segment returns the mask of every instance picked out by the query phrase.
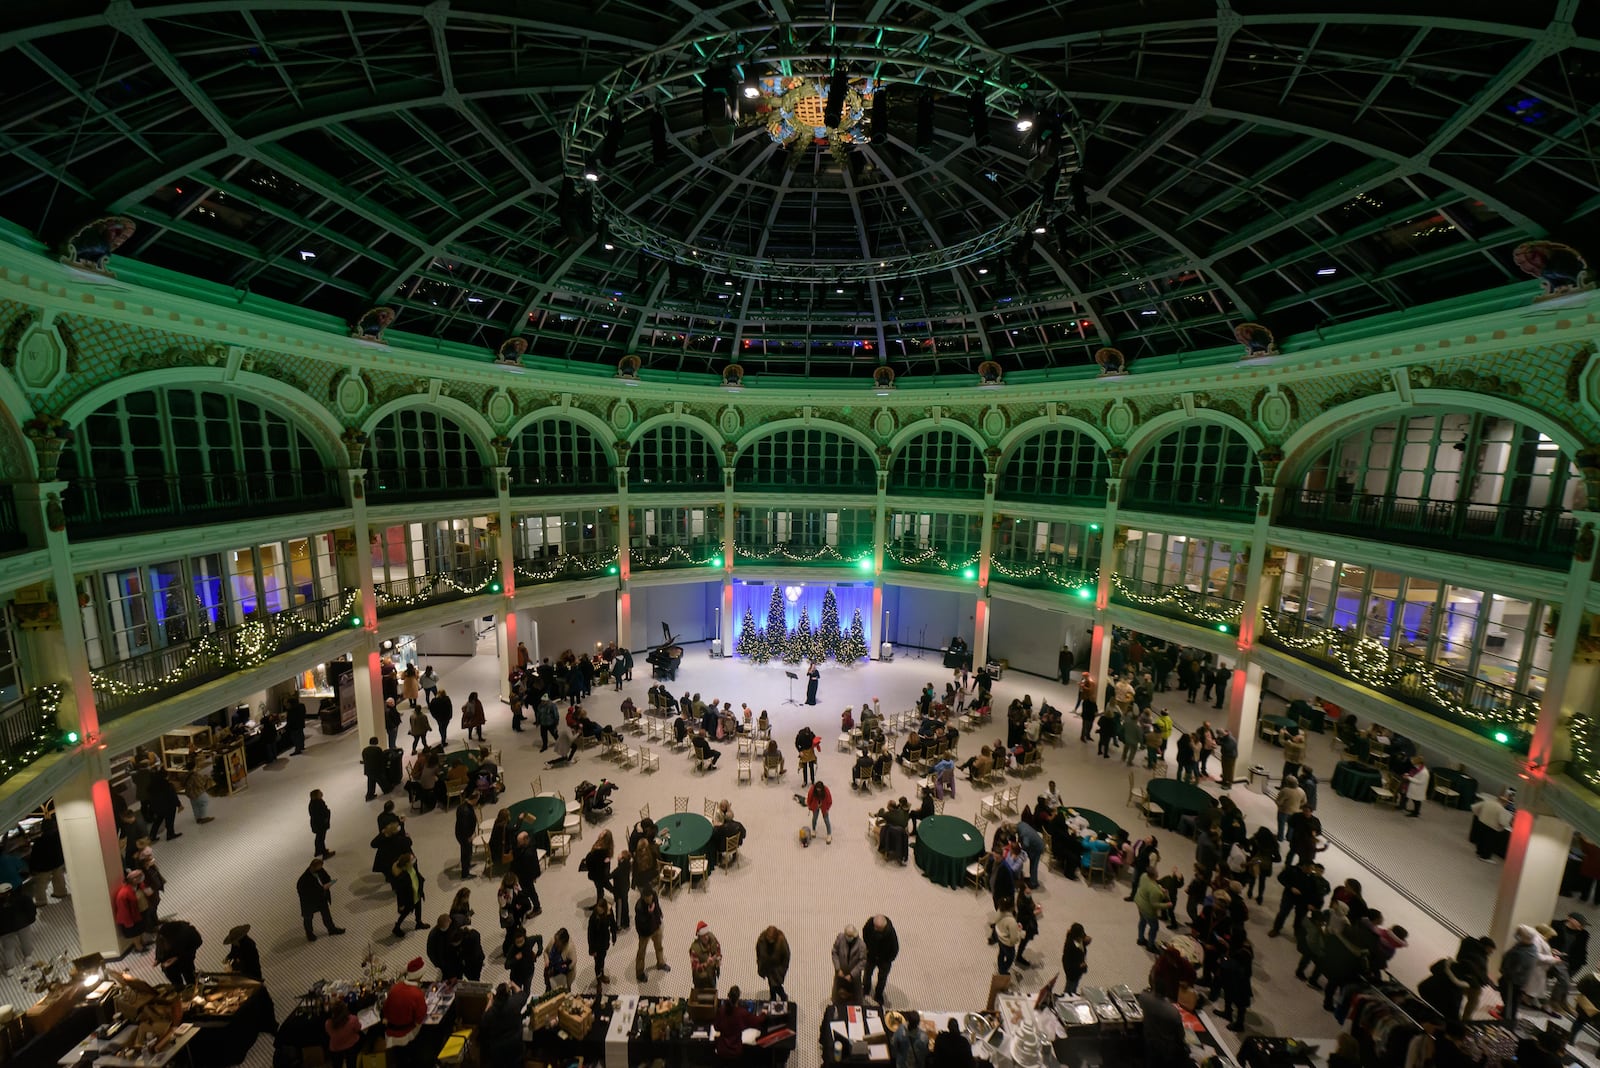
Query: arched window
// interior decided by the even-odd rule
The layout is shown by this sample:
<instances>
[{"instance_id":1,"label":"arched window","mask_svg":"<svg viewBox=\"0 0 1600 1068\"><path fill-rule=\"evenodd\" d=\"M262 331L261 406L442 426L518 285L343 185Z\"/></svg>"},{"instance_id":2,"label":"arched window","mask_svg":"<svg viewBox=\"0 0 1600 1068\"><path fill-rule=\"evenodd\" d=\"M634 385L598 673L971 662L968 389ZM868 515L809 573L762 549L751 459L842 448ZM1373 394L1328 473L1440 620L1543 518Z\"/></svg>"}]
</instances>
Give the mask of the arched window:
<instances>
[{"instance_id":1,"label":"arched window","mask_svg":"<svg viewBox=\"0 0 1600 1068\"><path fill-rule=\"evenodd\" d=\"M876 467L872 458L856 442L837 433L823 429L791 428L778 431L755 441L741 454L736 464L735 483L740 489L795 491L853 490L865 493L876 491Z\"/></svg>"},{"instance_id":2,"label":"arched window","mask_svg":"<svg viewBox=\"0 0 1600 1068\"><path fill-rule=\"evenodd\" d=\"M1255 508L1255 488L1260 482L1260 469L1249 443L1233 429L1219 424L1190 422L1166 435L1150 448L1127 483L1126 503L1135 508L1171 508L1189 512L1250 512Z\"/></svg>"},{"instance_id":3,"label":"arched window","mask_svg":"<svg viewBox=\"0 0 1600 1068\"><path fill-rule=\"evenodd\" d=\"M507 462L511 469L512 493L522 495L536 495L608 489L613 483L612 464L600 439L581 424L567 418L545 418L532 423L523 428L511 447Z\"/></svg>"},{"instance_id":4,"label":"arched window","mask_svg":"<svg viewBox=\"0 0 1600 1068\"><path fill-rule=\"evenodd\" d=\"M491 492L483 461L476 443L455 421L433 410L412 408L393 411L381 420L371 435L367 488L378 497L476 495Z\"/></svg>"},{"instance_id":5,"label":"arched window","mask_svg":"<svg viewBox=\"0 0 1600 1068\"><path fill-rule=\"evenodd\" d=\"M1310 459L1284 498L1282 519L1285 523L1352 532L1383 532L1386 537L1423 544L1456 543L1475 553L1521 559L1532 555L1553 566L1566 566L1576 529L1570 511L1584 500L1581 475L1556 443L1537 430L1506 418L1474 413L1420 411L1413 414L1348 429Z\"/></svg>"},{"instance_id":6,"label":"arched window","mask_svg":"<svg viewBox=\"0 0 1600 1068\"><path fill-rule=\"evenodd\" d=\"M891 492L944 496L967 496L983 493L985 469L983 457L971 440L953 430L931 430L910 440L897 452L891 466L889 485Z\"/></svg>"},{"instance_id":7,"label":"arched window","mask_svg":"<svg viewBox=\"0 0 1600 1068\"><path fill-rule=\"evenodd\" d=\"M287 506L322 508L339 502L338 485L310 437L284 414L227 392L174 387L133 392L109 402L85 418L78 437L64 458L64 470L74 475L65 503L70 524L88 528L74 533L95 536L168 524L173 516L192 516L205 523Z\"/></svg>"},{"instance_id":8,"label":"arched window","mask_svg":"<svg viewBox=\"0 0 1600 1068\"><path fill-rule=\"evenodd\" d=\"M722 483L722 464L715 448L702 434L687 426L665 424L645 432L632 447L628 462L630 491L677 491L690 488L719 488Z\"/></svg>"},{"instance_id":9,"label":"arched window","mask_svg":"<svg viewBox=\"0 0 1600 1068\"><path fill-rule=\"evenodd\" d=\"M1104 501L1110 470L1104 451L1094 439L1076 429L1062 427L1045 429L1021 442L1000 471L996 497L1021 500L1054 501Z\"/></svg>"}]
</instances>

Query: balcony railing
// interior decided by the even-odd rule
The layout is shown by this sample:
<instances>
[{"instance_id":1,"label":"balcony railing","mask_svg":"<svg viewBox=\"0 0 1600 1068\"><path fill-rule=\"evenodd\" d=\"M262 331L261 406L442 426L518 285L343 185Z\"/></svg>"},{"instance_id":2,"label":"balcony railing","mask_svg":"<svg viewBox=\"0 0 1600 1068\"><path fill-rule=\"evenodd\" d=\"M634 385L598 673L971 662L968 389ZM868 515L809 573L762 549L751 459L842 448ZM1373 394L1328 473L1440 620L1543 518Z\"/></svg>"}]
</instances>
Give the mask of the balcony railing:
<instances>
[{"instance_id":1,"label":"balcony railing","mask_svg":"<svg viewBox=\"0 0 1600 1068\"><path fill-rule=\"evenodd\" d=\"M1150 581L1126 579L1117 574L1112 580L1111 600L1144 611L1195 624L1227 630L1235 629L1242 615L1244 602L1201 589L1175 585L1165 585Z\"/></svg>"},{"instance_id":2,"label":"balcony railing","mask_svg":"<svg viewBox=\"0 0 1600 1068\"><path fill-rule=\"evenodd\" d=\"M764 492L837 493L868 495L877 493L877 474L874 468L838 467L810 467L799 463L779 470L759 473L740 471L735 474L735 486L739 491L754 493Z\"/></svg>"},{"instance_id":3,"label":"balcony railing","mask_svg":"<svg viewBox=\"0 0 1600 1068\"><path fill-rule=\"evenodd\" d=\"M1186 514L1224 514L1236 518L1242 513L1248 514L1255 510L1257 499L1254 486L1250 485L1192 482L1142 482L1136 478L1129 480L1124 502L1127 507L1139 510L1174 511Z\"/></svg>"},{"instance_id":4,"label":"balcony railing","mask_svg":"<svg viewBox=\"0 0 1600 1068\"><path fill-rule=\"evenodd\" d=\"M967 577L967 571L973 572L970 577L975 578L980 554L976 549L966 553L960 548L933 543L927 545L905 544L897 542L891 542L885 545L885 568Z\"/></svg>"},{"instance_id":5,"label":"balcony railing","mask_svg":"<svg viewBox=\"0 0 1600 1068\"><path fill-rule=\"evenodd\" d=\"M631 547L629 551L630 570L656 570L715 566L722 556L722 546L719 539L708 536L696 538L687 538L671 544L665 539L658 539L656 544Z\"/></svg>"},{"instance_id":6,"label":"balcony railing","mask_svg":"<svg viewBox=\"0 0 1600 1068\"><path fill-rule=\"evenodd\" d=\"M583 553L556 553L517 560L514 565L517 585L546 583L568 579L591 578L604 573L616 574L617 547L612 547Z\"/></svg>"},{"instance_id":7,"label":"balcony railing","mask_svg":"<svg viewBox=\"0 0 1600 1068\"><path fill-rule=\"evenodd\" d=\"M286 609L104 666L91 673L97 706L102 722L122 716L175 693L235 672L257 666L266 660L350 624L357 592L347 590Z\"/></svg>"},{"instance_id":8,"label":"balcony railing","mask_svg":"<svg viewBox=\"0 0 1600 1068\"><path fill-rule=\"evenodd\" d=\"M63 692L59 686L51 685L32 689L19 699L0 709L0 782L56 748L61 734L56 716Z\"/></svg>"},{"instance_id":9,"label":"balcony railing","mask_svg":"<svg viewBox=\"0 0 1600 1068\"><path fill-rule=\"evenodd\" d=\"M512 496L539 496L612 491L615 485L614 470L608 467L534 467L512 468L510 475L511 491Z\"/></svg>"},{"instance_id":10,"label":"balcony railing","mask_svg":"<svg viewBox=\"0 0 1600 1068\"><path fill-rule=\"evenodd\" d=\"M421 575L396 578L380 583L374 582L374 593L379 607L402 610L440 602L459 599L483 593L498 573L498 563L486 563L456 569L446 572L431 572Z\"/></svg>"},{"instance_id":11,"label":"balcony railing","mask_svg":"<svg viewBox=\"0 0 1600 1068\"><path fill-rule=\"evenodd\" d=\"M1539 695L1496 685L1466 673L1384 645L1351 629L1326 629L1289 616L1267 616L1261 636L1262 643L1452 723L1493 739L1497 733L1505 735L1504 741L1525 746L1538 716Z\"/></svg>"},{"instance_id":12,"label":"balcony railing","mask_svg":"<svg viewBox=\"0 0 1600 1068\"><path fill-rule=\"evenodd\" d=\"M69 532L75 537L97 537L173 526L175 518L207 523L259 516L292 507L299 511L341 506L338 477L330 471L309 470L253 474L202 473L79 479L70 484L63 501Z\"/></svg>"},{"instance_id":13,"label":"balcony railing","mask_svg":"<svg viewBox=\"0 0 1600 1068\"><path fill-rule=\"evenodd\" d=\"M643 467L630 471L628 486L629 492L682 492L700 489L720 489L723 484L723 468L719 466Z\"/></svg>"},{"instance_id":14,"label":"balcony railing","mask_svg":"<svg viewBox=\"0 0 1600 1068\"><path fill-rule=\"evenodd\" d=\"M780 565L852 566L864 559L870 563L873 553L871 544L842 547L825 543L814 544L801 539L786 541L755 541L734 543L736 561Z\"/></svg>"},{"instance_id":15,"label":"balcony railing","mask_svg":"<svg viewBox=\"0 0 1600 1068\"><path fill-rule=\"evenodd\" d=\"M1577 526L1574 516L1559 509L1409 498L1331 490L1300 489L1285 496L1280 519L1285 525L1356 535L1381 533L1386 540L1435 548L1453 548L1471 554L1565 568L1571 557Z\"/></svg>"},{"instance_id":16,"label":"balcony railing","mask_svg":"<svg viewBox=\"0 0 1600 1068\"><path fill-rule=\"evenodd\" d=\"M483 469L415 468L370 468L365 478L366 491L374 498L391 500L396 498L435 499L458 497L476 497L493 495L495 491L491 474Z\"/></svg>"},{"instance_id":17,"label":"balcony railing","mask_svg":"<svg viewBox=\"0 0 1600 1068\"><path fill-rule=\"evenodd\" d=\"M1011 560L996 556L991 562L990 581L1077 594L1087 600L1093 599L1099 571L1087 560L1077 557L1066 556L1025 560Z\"/></svg>"},{"instance_id":18,"label":"balcony railing","mask_svg":"<svg viewBox=\"0 0 1600 1068\"><path fill-rule=\"evenodd\" d=\"M1014 477L1002 478L997 487L996 498L1002 500L1030 501L1054 504L1075 504L1104 505L1106 498L1106 480L1109 476L1109 468L1095 477L1050 477L1026 480Z\"/></svg>"},{"instance_id":19,"label":"balcony railing","mask_svg":"<svg viewBox=\"0 0 1600 1068\"><path fill-rule=\"evenodd\" d=\"M903 470L892 473L888 486L888 494L929 497L953 497L966 498L983 495L986 479L982 472L947 472L915 470Z\"/></svg>"}]
</instances>

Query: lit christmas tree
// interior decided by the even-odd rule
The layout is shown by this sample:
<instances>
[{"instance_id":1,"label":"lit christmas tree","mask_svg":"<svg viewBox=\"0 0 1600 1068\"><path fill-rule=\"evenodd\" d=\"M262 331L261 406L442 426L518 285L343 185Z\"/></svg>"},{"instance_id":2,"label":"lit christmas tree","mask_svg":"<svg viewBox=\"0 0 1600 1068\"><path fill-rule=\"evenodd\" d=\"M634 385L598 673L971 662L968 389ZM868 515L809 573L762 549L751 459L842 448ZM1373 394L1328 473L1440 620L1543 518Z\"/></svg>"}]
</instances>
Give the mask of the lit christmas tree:
<instances>
[{"instance_id":1,"label":"lit christmas tree","mask_svg":"<svg viewBox=\"0 0 1600 1068\"><path fill-rule=\"evenodd\" d=\"M837 602L833 589L829 587L825 593L817 635L824 655L837 657L842 637Z\"/></svg>"},{"instance_id":2,"label":"lit christmas tree","mask_svg":"<svg viewBox=\"0 0 1600 1068\"><path fill-rule=\"evenodd\" d=\"M764 662L771 658L771 651L766 642L763 632L756 626L752 610L747 608L741 624L741 631L735 650L738 655L749 658L756 662Z\"/></svg>"},{"instance_id":3,"label":"lit christmas tree","mask_svg":"<svg viewBox=\"0 0 1600 1068\"><path fill-rule=\"evenodd\" d=\"M811 655L814 642L814 636L809 621L808 612L801 610L798 627L789 635L783 650L783 659L785 663L794 664Z\"/></svg>"},{"instance_id":4,"label":"lit christmas tree","mask_svg":"<svg viewBox=\"0 0 1600 1068\"><path fill-rule=\"evenodd\" d=\"M768 610L764 638L768 651L769 658L779 656L786 646L787 634L783 594L781 586L773 586Z\"/></svg>"},{"instance_id":5,"label":"lit christmas tree","mask_svg":"<svg viewBox=\"0 0 1600 1068\"><path fill-rule=\"evenodd\" d=\"M842 635L838 646L837 657L840 663L853 663L867 657L869 653L864 632L864 627L860 611L855 609L848 634Z\"/></svg>"}]
</instances>

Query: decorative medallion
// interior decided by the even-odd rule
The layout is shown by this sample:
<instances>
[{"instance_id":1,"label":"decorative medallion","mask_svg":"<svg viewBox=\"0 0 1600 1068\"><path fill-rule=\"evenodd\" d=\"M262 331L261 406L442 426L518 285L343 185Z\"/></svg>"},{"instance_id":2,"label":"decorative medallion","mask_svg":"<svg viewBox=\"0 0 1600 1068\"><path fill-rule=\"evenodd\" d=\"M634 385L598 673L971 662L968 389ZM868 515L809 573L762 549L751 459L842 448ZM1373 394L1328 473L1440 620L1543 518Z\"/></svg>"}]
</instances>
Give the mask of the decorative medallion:
<instances>
[{"instance_id":1,"label":"decorative medallion","mask_svg":"<svg viewBox=\"0 0 1600 1068\"><path fill-rule=\"evenodd\" d=\"M997 407L992 406L981 416L981 427L984 434L991 440L1000 438L1005 432L1007 427L1007 420L1004 412Z\"/></svg>"},{"instance_id":2,"label":"decorative medallion","mask_svg":"<svg viewBox=\"0 0 1600 1068\"><path fill-rule=\"evenodd\" d=\"M1280 390L1278 386L1272 386L1257 396L1255 407L1255 421L1262 430L1272 436L1280 435L1289 427L1295 416L1297 405L1292 394Z\"/></svg>"},{"instance_id":3,"label":"decorative medallion","mask_svg":"<svg viewBox=\"0 0 1600 1068\"><path fill-rule=\"evenodd\" d=\"M626 383L634 384L638 382L638 374L641 364L640 359L635 355L627 355L618 361L616 378Z\"/></svg>"},{"instance_id":4,"label":"decorative medallion","mask_svg":"<svg viewBox=\"0 0 1600 1068\"><path fill-rule=\"evenodd\" d=\"M895 388L895 372L887 366L879 366L874 370L873 375L874 388L878 395L886 395Z\"/></svg>"},{"instance_id":5,"label":"decorative medallion","mask_svg":"<svg viewBox=\"0 0 1600 1068\"><path fill-rule=\"evenodd\" d=\"M722 370L722 388L732 392L736 392L742 389L742 383L744 375L744 369L739 364L730 364Z\"/></svg>"},{"instance_id":6,"label":"decorative medallion","mask_svg":"<svg viewBox=\"0 0 1600 1068\"><path fill-rule=\"evenodd\" d=\"M742 417L738 409L730 405L723 408L718 417L718 426L724 434L731 437L737 434L742 426Z\"/></svg>"},{"instance_id":7,"label":"decorative medallion","mask_svg":"<svg viewBox=\"0 0 1600 1068\"><path fill-rule=\"evenodd\" d=\"M625 431L634 424L635 416L634 410L627 401L619 400L612 406L609 417L610 422L614 429L621 431Z\"/></svg>"},{"instance_id":8,"label":"decorative medallion","mask_svg":"<svg viewBox=\"0 0 1600 1068\"><path fill-rule=\"evenodd\" d=\"M502 388L489 394L484 404L484 413L492 426L500 428L508 426L515 417L516 409L514 401L506 389Z\"/></svg>"},{"instance_id":9,"label":"decorative medallion","mask_svg":"<svg viewBox=\"0 0 1600 1068\"><path fill-rule=\"evenodd\" d=\"M1103 418L1104 427L1113 436L1120 439L1125 438L1131 433L1137 421L1137 414L1125 399L1118 399L1107 406Z\"/></svg>"},{"instance_id":10,"label":"decorative medallion","mask_svg":"<svg viewBox=\"0 0 1600 1068\"><path fill-rule=\"evenodd\" d=\"M32 392L41 393L50 391L69 370L68 352L64 339L49 329L40 327L31 330L22 340L17 352L15 371L18 382L23 388Z\"/></svg>"},{"instance_id":11,"label":"decorative medallion","mask_svg":"<svg viewBox=\"0 0 1600 1068\"><path fill-rule=\"evenodd\" d=\"M874 433L881 439L887 439L894 434L896 427L896 421L893 413L888 408L882 408L873 416L872 425Z\"/></svg>"},{"instance_id":12,"label":"decorative medallion","mask_svg":"<svg viewBox=\"0 0 1600 1068\"><path fill-rule=\"evenodd\" d=\"M347 370L334 381L331 391L331 398L338 414L347 420L353 421L372 401L370 384L364 375L352 370Z\"/></svg>"}]
</instances>

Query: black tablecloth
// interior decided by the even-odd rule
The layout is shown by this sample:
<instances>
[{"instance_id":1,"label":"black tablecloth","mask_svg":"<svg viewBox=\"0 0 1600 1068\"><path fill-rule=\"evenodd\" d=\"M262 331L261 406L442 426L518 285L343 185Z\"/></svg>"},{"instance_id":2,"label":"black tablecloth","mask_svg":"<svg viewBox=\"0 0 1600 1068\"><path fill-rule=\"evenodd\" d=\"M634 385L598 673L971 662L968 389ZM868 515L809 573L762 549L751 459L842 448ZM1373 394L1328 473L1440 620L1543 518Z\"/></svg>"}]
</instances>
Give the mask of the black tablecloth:
<instances>
[{"instance_id":1,"label":"black tablecloth","mask_svg":"<svg viewBox=\"0 0 1600 1068\"><path fill-rule=\"evenodd\" d=\"M1149 800L1163 809L1162 825L1169 830L1178 829L1184 816L1196 816L1217 804L1215 798L1197 786L1176 779L1151 779L1146 787Z\"/></svg>"},{"instance_id":2,"label":"black tablecloth","mask_svg":"<svg viewBox=\"0 0 1600 1068\"><path fill-rule=\"evenodd\" d=\"M1440 803L1459 810L1469 810L1477 802L1478 782L1472 775L1460 770L1432 768L1430 772L1430 796L1434 796ZM1433 792L1442 786L1457 791L1459 796L1452 801L1438 798Z\"/></svg>"},{"instance_id":3,"label":"black tablecloth","mask_svg":"<svg viewBox=\"0 0 1600 1068\"><path fill-rule=\"evenodd\" d=\"M200 1029L189 1045L195 1065L231 1066L242 1063L261 1033L273 1033L277 1027L274 1007L266 988L258 988L236 1012L229 1016L214 1018L192 1013L185 1016L185 1021L194 1024Z\"/></svg>"},{"instance_id":4,"label":"black tablecloth","mask_svg":"<svg viewBox=\"0 0 1600 1068\"><path fill-rule=\"evenodd\" d=\"M61 1058L86 1038L101 1023L99 1007L85 1002L72 1009L49 1031L32 1039L14 1053L6 1063L7 1068L53 1068Z\"/></svg>"},{"instance_id":5,"label":"black tablecloth","mask_svg":"<svg viewBox=\"0 0 1600 1068\"><path fill-rule=\"evenodd\" d=\"M1371 802L1373 798L1372 788L1382 784L1382 773L1377 769L1352 761L1342 761L1336 765L1331 781L1335 794L1360 802Z\"/></svg>"}]
</instances>

